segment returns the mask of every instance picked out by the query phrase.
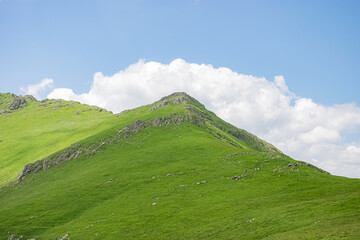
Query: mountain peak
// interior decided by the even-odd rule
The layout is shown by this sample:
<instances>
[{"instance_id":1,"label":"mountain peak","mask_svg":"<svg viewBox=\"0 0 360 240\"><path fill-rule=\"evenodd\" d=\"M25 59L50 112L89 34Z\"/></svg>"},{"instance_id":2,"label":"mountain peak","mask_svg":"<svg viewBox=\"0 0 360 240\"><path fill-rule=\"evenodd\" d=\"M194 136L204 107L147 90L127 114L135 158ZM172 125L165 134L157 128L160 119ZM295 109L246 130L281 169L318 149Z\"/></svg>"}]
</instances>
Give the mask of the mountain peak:
<instances>
[{"instance_id":1,"label":"mountain peak","mask_svg":"<svg viewBox=\"0 0 360 240\"><path fill-rule=\"evenodd\" d=\"M271 152L277 152L281 153L281 151L269 143L246 131L247 130L240 129L226 122L218 117L212 112L206 109L206 107L197 100L184 92L175 92L162 98L150 106L149 111L153 111L158 110L169 105L177 105L182 106L185 111L185 117L186 121L199 126L207 128L210 131L215 135L221 136L221 138L226 139L229 143L237 145L230 137L234 137L242 142L243 142L243 147L247 147L252 149L256 151Z\"/></svg>"}]
</instances>

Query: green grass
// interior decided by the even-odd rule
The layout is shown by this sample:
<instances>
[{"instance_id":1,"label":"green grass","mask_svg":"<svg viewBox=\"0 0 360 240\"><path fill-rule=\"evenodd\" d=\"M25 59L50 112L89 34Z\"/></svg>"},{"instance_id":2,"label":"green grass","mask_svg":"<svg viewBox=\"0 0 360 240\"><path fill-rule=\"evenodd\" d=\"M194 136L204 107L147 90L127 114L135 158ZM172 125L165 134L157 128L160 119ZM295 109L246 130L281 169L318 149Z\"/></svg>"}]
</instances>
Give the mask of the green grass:
<instances>
[{"instance_id":1,"label":"green grass","mask_svg":"<svg viewBox=\"0 0 360 240\"><path fill-rule=\"evenodd\" d=\"M113 115L104 111L99 112L97 107L93 107L73 102L68 102L60 100L49 100L43 103L39 102L28 102L28 107L6 113L0 114L0 153L0 186L16 179L23 169L24 165L41 159L68 146L73 143L109 128L116 120ZM10 100L7 94L0 94L1 107L5 107L9 104ZM80 114L75 115L76 111Z\"/></svg>"},{"instance_id":2,"label":"green grass","mask_svg":"<svg viewBox=\"0 0 360 240\"><path fill-rule=\"evenodd\" d=\"M91 157L84 156L63 163L44 171L26 177L24 181L3 186L0 190L0 239L7 239L10 234L23 235L23 239L33 238L40 239L56 239L67 234L72 239L360 239L360 180L334 176L323 173L306 166L286 167L289 163L297 162L281 153L265 151L256 151L257 143L249 143L243 139L239 139L214 127L214 121L221 121L212 114L213 119L204 125L195 125L186 121L180 124L157 127L150 126L127 139L114 144L106 144L101 150ZM89 116L89 120L104 117L100 122L105 126L96 132L90 127L76 140L81 147L115 136L115 131L139 119L145 120L167 115L171 113L186 114L185 102L178 104L171 104L153 111L148 111L149 105L120 114L117 119L111 114ZM237 155L230 157L225 156L237 152L250 152L251 154ZM228 179L240 174L249 174L238 180ZM50 125L56 118L47 118ZM20 111L34 111L29 107ZM42 113L38 113L36 118L41 118ZM60 147L50 152L60 151ZM69 117L73 118L74 114L69 113ZM25 155L32 154L30 149Z\"/></svg>"}]
</instances>

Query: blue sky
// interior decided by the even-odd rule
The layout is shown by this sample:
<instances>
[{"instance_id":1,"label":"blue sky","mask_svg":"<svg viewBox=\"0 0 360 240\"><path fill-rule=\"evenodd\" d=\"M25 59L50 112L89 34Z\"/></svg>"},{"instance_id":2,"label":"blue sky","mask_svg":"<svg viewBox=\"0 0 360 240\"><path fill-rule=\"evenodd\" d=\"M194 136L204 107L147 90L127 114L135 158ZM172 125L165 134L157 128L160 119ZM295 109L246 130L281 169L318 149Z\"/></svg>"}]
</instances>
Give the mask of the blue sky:
<instances>
[{"instance_id":1,"label":"blue sky","mask_svg":"<svg viewBox=\"0 0 360 240\"><path fill-rule=\"evenodd\" d=\"M164 1L90 1L1 0L0 5L0 91L21 93L20 88L37 82L46 77L54 79L56 87L66 87L80 93L88 90L94 73L99 71L107 75L111 75L142 59L167 63L179 57L189 62L212 64L215 67L227 67L237 72L257 76L263 76L271 80L276 75L283 75L289 88L299 96L312 98L317 102L327 105L351 102L360 103L360 1L333 1L329 0L295 1L225 1L202 0Z\"/></svg>"},{"instance_id":2,"label":"blue sky","mask_svg":"<svg viewBox=\"0 0 360 240\"><path fill-rule=\"evenodd\" d=\"M291 157L314 164L334 174L360 178L360 1L334 0L251 0L246 1L214 0L149 0L137 1L85 0L0 0L0 92L13 92L19 94L32 94L39 98L60 98L100 106L116 112L150 103L175 91L186 91L222 118L240 128L246 129L274 145Z\"/></svg>"}]
</instances>

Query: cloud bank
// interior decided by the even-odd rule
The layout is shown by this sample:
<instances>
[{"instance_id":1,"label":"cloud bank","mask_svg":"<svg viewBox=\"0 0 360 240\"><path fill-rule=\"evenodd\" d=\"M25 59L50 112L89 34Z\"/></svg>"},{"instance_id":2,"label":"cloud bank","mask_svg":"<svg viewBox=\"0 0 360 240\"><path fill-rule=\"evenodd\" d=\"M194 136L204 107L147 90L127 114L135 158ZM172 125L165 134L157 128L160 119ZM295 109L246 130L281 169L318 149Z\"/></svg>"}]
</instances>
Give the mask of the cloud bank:
<instances>
[{"instance_id":1,"label":"cloud bank","mask_svg":"<svg viewBox=\"0 0 360 240\"><path fill-rule=\"evenodd\" d=\"M27 86L26 88L21 88L20 90L24 92L25 92L26 95L33 95L36 99L40 98L40 94L45 92L46 90L54 88L53 87L54 82L53 79L47 78L45 78L39 83Z\"/></svg>"},{"instance_id":2,"label":"cloud bank","mask_svg":"<svg viewBox=\"0 0 360 240\"><path fill-rule=\"evenodd\" d=\"M73 100L88 104L95 105L117 112L153 102L176 91L184 91L197 99L220 117L239 127L247 130L270 142L287 154L294 158L312 163L334 174L352 177L360 177L360 144L359 139L354 139L354 134L358 138L360 130L360 107L353 103L328 106L315 103L312 99L299 97L288 89L283 76L276 76L272 82L262 77L256 77L237 73L227 68L215 68L211 65L188 63L181 59L177 59L168 64L163 64L156 62L146 62L142 60L111 76L104 76L101 72L95 73L91 88L88 93L78 94L74 93L72 89L60 88L54 89L47 98ZM32 91L29 85L28 92Z\"/></svg>"}]
</instances>

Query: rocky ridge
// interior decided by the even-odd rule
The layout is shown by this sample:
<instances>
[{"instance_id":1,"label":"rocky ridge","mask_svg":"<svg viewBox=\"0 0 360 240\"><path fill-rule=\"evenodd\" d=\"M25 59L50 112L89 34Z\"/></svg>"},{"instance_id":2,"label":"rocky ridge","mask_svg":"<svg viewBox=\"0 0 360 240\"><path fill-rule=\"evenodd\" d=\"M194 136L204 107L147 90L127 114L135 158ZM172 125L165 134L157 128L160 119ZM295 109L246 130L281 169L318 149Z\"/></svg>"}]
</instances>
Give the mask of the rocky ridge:
<instances>
[{"instance_id":1,"label":"rocky ridge","mask_svg":"<svg viewBox=\"0 0 360 240\"><path fill-rule=\"evenodd\" d=\"M224 132L246 142L251 147L258 151L275 152L281 153L278 149L244 130L235 127L223 121L210 111L206 110L204 106L195 99L182 92L177 92L159 100L150 106L149 111L155 111L170 104L183 104L178 107L182 107L186 110L184 114L172 113L166 116L158 117L151 119L134 121L133 123L118 130L111 136L97 141L91 144L83 145L76 143L61 151L41 160L28 164L24 167L23 171L18 177L19 181L23 180L28 174L33 174L64 162L83 156L91 157L99 151L107 144L115 144L128 138L138 133L142 130L149 127L160 127L169 125L180 124L186 122L205 128L216 137L226 140L230 144L239 147L232 139L224 134ZM62 100L44 100L39 103L53 108L54 104L62 105Z\"/></svg>"}]
</instances>

